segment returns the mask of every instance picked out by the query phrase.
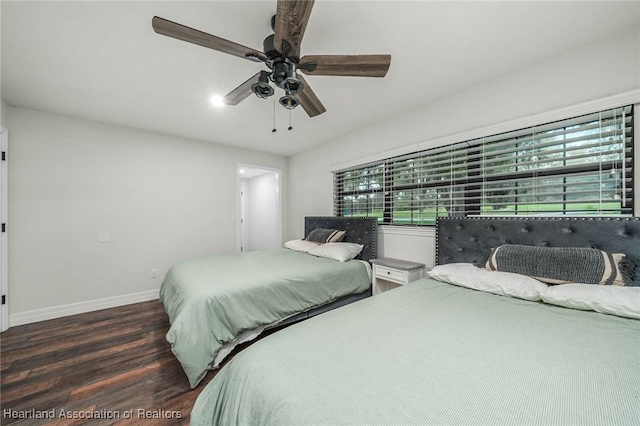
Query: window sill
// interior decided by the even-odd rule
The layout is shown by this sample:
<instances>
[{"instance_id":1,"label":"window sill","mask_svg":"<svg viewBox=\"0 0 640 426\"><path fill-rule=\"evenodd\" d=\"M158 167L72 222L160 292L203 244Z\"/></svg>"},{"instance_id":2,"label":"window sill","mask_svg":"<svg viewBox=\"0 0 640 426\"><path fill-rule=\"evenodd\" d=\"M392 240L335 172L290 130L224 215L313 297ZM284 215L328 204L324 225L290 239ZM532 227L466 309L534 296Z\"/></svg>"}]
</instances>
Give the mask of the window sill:
<instances>
[{"instance_id":1,"label":"window sill","mask_svg":"<svg viewBox=\"0 0 640 426\"><path fill-rule=\"evenodd\" d=\"M407 236L428 237L435 237L435 227L421 226L402 226L382 225L378 225L378 232L384 235L403 235Z\"/></svg>"}]
</instances>

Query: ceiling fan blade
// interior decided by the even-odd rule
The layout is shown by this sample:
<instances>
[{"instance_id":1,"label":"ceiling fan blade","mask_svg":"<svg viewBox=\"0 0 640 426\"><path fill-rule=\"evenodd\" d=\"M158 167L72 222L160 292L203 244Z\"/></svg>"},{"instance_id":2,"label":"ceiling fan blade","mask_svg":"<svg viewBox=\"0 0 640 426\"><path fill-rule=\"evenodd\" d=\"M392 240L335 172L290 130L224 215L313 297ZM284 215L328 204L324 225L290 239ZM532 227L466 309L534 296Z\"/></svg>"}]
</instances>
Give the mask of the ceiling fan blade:
<instances>
[{"instance_id":1,"label":"ceiling fan blade","mask_svg":"<svg viewBox=\"0 0 640 426\"><path fill-rule=\"evenodd\" d=\"M391 55L308 55L301 58L297 69L309 75L346 76L365 77L384 77L389 69L391 59Z\"/></svg>"},{"instance_id":2,"label":"ceiling fan blade","mask_svg":"<svg viewBox=\"0 0 640 426\"><path fill-rule=\"evenodd\" d=\"M223 102L227 105L236 105L245 99L252 93L251 88L253 84L258 82L261 72L259 72L253 76L249 79L243 83L224 97Z\"/></svg>"},{"instance_id":3,"label":"ceiling fan blade","mask_svg":"<svg viewBox=\"0 0 640 426\"><path fill-rule=\"evenodd\" d=\"M152 27L156 33L198 45L229 54L254 61L258 58L263 61L268 60L264 53L210 34L155 16L152 18Z\"/></svg>"},{"instance_id":4,"label":"ceiling fan blade","mask_svg":"<svg viewBox=\"0 0 640 426\"><path fill-rule=\"evenodd\" d=\"M300 92L295 95L303 109L305 110L310 117L314 117L323 113L327 110L317 97L311 88L306 80L300 75L298 75L298 79L303 83L304 89Z\"/></svg>"},{"instance_id":5,"label":"ceiling fan blade","mask_svg":"<svg viewBox=\"0 0 640 426\"><path fill-rule=\"evenodd\" d=\"M274 46L280 53L284 54L288 57L294 57L298 58L300 54L300 47L302 40L310 15L315 0L277 0L276 19L274 29L275 34L274 41ZM283 42L285 42L285 46L283 48Z\"/></svg>"}]
</instances>

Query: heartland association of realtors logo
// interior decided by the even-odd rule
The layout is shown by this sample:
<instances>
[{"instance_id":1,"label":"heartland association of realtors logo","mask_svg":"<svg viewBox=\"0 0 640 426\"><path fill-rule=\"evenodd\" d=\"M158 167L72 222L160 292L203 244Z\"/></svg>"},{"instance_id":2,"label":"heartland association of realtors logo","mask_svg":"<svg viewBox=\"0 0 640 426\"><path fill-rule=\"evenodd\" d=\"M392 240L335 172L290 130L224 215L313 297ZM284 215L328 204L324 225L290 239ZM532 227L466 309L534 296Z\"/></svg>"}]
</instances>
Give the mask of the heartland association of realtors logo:
<instances>
[{"instance_id":1,"label":"heartland association of realtors logo","mask_svg":"<svg viewBox=\"0 0 640 426\"><path fill-rule=\"evenodd\" d=\"M158 419L181 419L183 414L179 411L167 410L148 410L140 408L121 411L104 409L100 410L68 410L62 409L40 410L33 409L27 410L23 410L3 409L3 417L7 419L44 419L48 420L59 419L108 419L113 420L134 418L151 420Z\"/></svg>"}]
</instances>

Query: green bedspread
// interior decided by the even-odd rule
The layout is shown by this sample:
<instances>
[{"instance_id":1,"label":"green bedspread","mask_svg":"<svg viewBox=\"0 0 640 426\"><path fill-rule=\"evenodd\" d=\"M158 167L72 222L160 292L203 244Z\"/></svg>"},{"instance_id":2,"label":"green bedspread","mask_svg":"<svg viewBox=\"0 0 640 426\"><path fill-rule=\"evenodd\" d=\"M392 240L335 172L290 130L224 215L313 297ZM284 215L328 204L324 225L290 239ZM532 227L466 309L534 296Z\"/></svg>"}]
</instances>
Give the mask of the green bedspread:
<instances>
[{"instance_id":1,"label":"green bedspread","mask_svg":"<svg viewBox=\"0 0 640 426\"><path fill-rule=\"evenodd\" d=\"M405 425L640 425L640 321L591 312L574 310L474 291L429 279L422 279L405 286L324 314L264 338L234 357L207 386L197 399L191 417L191 425L314 425L318 424Z\"/></svg>"},{"instance_id":2,"label":"green bedspread","mask_svg":"<svg viewBox=\"0 0 640 426\"><path fill-rule=\"evenodd\" d=\"M370 286L370 280L365 264L359 261L352 261L343 263L285 249L277 249L235 254L224 254L188 260L174 265L167 273L160 289L160 298L170 319L171 326L166 337L187 375L191 387L195 387L204 376L222 345L232 341L243 331L271 324L330 302L343 296L364 291Z\"/></svg>"}]
</instances>

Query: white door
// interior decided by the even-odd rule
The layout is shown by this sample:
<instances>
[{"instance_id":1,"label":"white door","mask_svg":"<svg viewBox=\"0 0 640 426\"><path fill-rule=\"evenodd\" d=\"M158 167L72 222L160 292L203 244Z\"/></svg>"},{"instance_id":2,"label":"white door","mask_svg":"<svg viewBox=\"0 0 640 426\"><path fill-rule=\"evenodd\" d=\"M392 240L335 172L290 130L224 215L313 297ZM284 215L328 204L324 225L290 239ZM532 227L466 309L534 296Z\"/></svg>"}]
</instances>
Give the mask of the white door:
<instances>
[{"instance_id":1,"label":"white door","mask_svg":"<svg viewBox=\"0 0 640 426\"><path fill-rule=\"evenodd\" d=\"M7 167L8 155L8 134L5 128L0 127L0 134L2 157L0 164L0 220L1 224L0 241L0 295L1 299L0 304L0 331L4 331L9 328L8 303L8 252L7 219L8 206L7 205L8 171Z\"/></svg>"}]
</instances>

